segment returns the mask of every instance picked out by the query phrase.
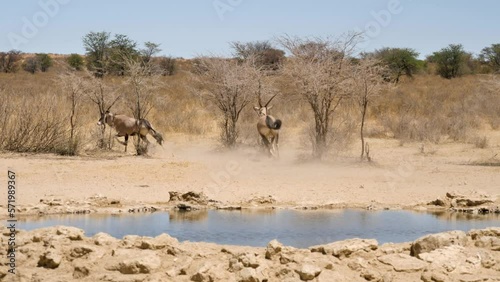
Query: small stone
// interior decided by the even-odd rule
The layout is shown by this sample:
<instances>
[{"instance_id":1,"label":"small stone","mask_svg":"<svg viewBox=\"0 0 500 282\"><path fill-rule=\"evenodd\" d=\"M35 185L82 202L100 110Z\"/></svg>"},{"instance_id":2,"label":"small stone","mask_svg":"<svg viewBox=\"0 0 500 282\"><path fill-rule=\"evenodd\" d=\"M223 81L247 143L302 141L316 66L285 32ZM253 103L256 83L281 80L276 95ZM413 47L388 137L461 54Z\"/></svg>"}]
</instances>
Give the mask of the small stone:
<instances>
[{"instance_id":1,"label":"small stone","mask_svg":"<svg viewBox=\"0 0 500 282\"><path fill-rule=\"evenodd\" d=\"M239 282L259 282L255 269L249 268L244 268L244 269L240 271L240 278Z\"/></svg>"},{"instance_id":2,"label":"small stone","mask_svg":"<svg viewBox=\"0 0 500 282\"><path fill-rule=\"evenodd\" d=\"M159 257L154 254L146 255L142 257L134 258L127 259L119 263L118 267L118 271L123 274L134 274L143 273L147 274L160 267L161 261Z\"/></svg>"},{"instance_id":3,"label":"small stone","mask_svg":"<svg viewBox=\"0 0 500 282\"><path fill-rule=\"evenodd\" d=\"M94 249L88 246L81 245L83 246L77 246L73 248L72 249L70 255L71 257L75 258L79 258L84 256L94 251Z\"/></svg>"},{"instance_id":4,"label":"small stone","mask_svg":"<svg viewBox=\"0 0 500 282\"><path fill-rule=\"evenodd\" d=\"M256 256L253 254L246 253L244 254L243 254L238 257L238 261L241 262L244 267L250 267L255 269L255 268L259 267L259 263Z\"/></svg>"},{"instance_id":5,"label":"small stone","mask_svg":"<svg viewBox=\"0 0 500 282\"><path fill-rule=\"evenodd\" d=\"M424 269L428 264L418 259L405 254L391 254L389 255L385 255L378 258L379 261L385 264L390 265L394 268L395 271L400 272L407 272L405 273L416 272Z\"/></svg>"},{"instance_id":6,"label":"small stone","mask_svg":"<svg viewBox=\"0 0 500 282\"><path fill-rule=\"evenodd\" d=\"M106 233L100 232L93 236L92 238L95 244L99 246L104 246L113 244L119 241L115 238Z\"/></svg>"},{"instance_id":7,"label":"small stone","mask_svg":"<svg viewBox=\"0 0 500 282\"><path fill-rule=\"evenodd\" d=\"M312 280L320 274L322 270L318 267L313 265L307 264L303 264L299 269L295 270L299 275L301 280L303 281L307 281Z\"/></svg>"},{"instance_id":8,"label":"small stone","mask_svg":"<svg viewBox=\"0 0 500 282\"><path fill-rule=\"evenodd\" d=\"M48 251L39 257L39 260L37 264L38 267L42 267L52 269L58 268L61 263L62 259L61 255L52 251Z\"/></svg>"},{"instance_id":9,"label":"small stone","mask_svg":"<svg viewBox=\"0 0 500 282\"><path fill-rule=\"evenodd\" d=\"M272 259L274 256L282 251L283 245L279 242L276 240L272 240L272 241L268 243L266 250L265 258L268 259Z\"/></svg>"},{"instance_id":10,"label":"small stone","mask_svg":"<svg viewBox=\"0 0 500 282\"><path fill-rule=\"evenodd\" d=\"M359 251L363 251L367 252L378 249L378 242L373 239L360 239L356 238L352 239L335 242L329 244L310 247L311 252L319 252L325 254L331 254L334 256L339 258L348 257L353 253Z\"/></svg>"},{"instance_id":11,"label":"small stone","mask_svg":"<svg viewBox=\"0 0 500 282\"><path fill-rule=\"evenodd\" d=\"M441 233L428 235L420 238L413 242L410 252L410 256L415 256L419 258L421 253L425 253L448 246L453 245L465 246L467 243L467 237L464 231L451 231Z\"/></svg>"},{"instance_id":12,"label":"small stone","mask_svg":"<svg viewBox=\"0 0 500 282\"><path fill-rule=\"evenodd\" d=\"M73 278L78 279L80 279L88 276L90 272L90 270L85 266L75 266L73 273Z\"/></svg>"},{"instance_id":13,"label":"small stone","mask_svg":"<svg viewBox=\"0 0 500 282\"><path fill-rule=\"evenodd\" d=\"M78 228L65 226L62 226L57 228L56 233L58 235L62 235L67 238L68 238L73 241L78 240L82 240L84 236L84 232L83 230Z\"/></svg>"}]
</instances>

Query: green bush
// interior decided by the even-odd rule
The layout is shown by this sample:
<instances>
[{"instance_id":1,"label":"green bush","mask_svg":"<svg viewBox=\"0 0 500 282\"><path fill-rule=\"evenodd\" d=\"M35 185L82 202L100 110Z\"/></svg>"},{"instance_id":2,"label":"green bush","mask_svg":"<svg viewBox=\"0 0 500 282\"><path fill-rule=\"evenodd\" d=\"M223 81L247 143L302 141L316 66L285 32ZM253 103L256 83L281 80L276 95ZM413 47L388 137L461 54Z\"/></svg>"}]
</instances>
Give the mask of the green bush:
<instances>
[{"instance_id":1,"label":"green bush","mask_svg":"<svg viewBox=\"0 0 500 282\"><path fill-rule=\"evenodd\" d=\"M76 70L79 71L81 70L84 64L84 62L83 57L78 54L74 54L73 52L66 60L68 64L69 65Z\"/></svg>"}]
</instances>

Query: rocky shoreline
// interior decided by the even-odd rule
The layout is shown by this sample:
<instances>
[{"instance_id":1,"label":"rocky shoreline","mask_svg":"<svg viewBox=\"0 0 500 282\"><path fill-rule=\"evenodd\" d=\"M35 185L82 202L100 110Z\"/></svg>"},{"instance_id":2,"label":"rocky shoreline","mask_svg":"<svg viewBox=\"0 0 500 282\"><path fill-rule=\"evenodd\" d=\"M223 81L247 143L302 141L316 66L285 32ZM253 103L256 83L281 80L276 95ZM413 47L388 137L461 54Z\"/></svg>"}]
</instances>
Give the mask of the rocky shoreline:
<instances>
[{"instance_id":1,"label":"rocky shoreline","mask_svg":"<svg viewBox=\"0 0 500 282\"><path fill-rule=\"evenodd\" d=\"M30 231L16 230L15 237L16 248L15 275L8 272L11 266L6 262L0 272L0 281L242 281L246 282L281 281L450 281L500 281L500 227L465 232L457 231L428 235L413 242L378 244L377 240L352 239L301 249L285 246L275 240L270 242L266 248L238 246L226 246L208 243L179 242L165 233L153 238L130 235L118 240L103 232L90 237L84 236L84 231L73 227L58 226ZM63 200L51 198L43 198L36 204L17 208L18 216L42 216L52 214L73 214L101 213L105 214L144 213L174 209L188 210L207 209L236 209L259 208L329 209L342 208L389 209L375 204L355 206L338 204L309 206L287 206L279 203L271 196L255 197L243 203L223 203L210 199L202 193L189 192L185 193L170 192L170 202L162 204L148 205L140 203L123 203L119 200L97 195L82 201ZM465 196L447 192L446 196L424 205L405 207L418 210L443 210L455 212L478 213L482 210L495 213L498 209L496 199L481 195ZM6 258L9 239L12 235L9 229L2 227L0 255Z\"/></svg>"},{"instance_id":2,"label":"rocky shoreline","mask_svg":"<svg viewBox=\"0 0 500 282\"><path fill-rule=\"evenodd\" d=\"M313 205L304 205L292 203L280 203L271 196L259 196L251 198L243 202L227 203L208 198L203 192L198 193L192 191L184 193L170 191L169 202L161 203L126 202L100 195L95 195L83 200L70 199L66 200L48 197L40 199L39 203L21 206L17 206L17 215L24 217L66 214L112 214L147 213L159 211L180 210L187 211L209 209L234 210L249 209L277 209L324 210L354 208L358 209L377 210L401 209L423 211L444 211L473 214L500 214L500 200L487 195L463 195L455 193L448 193L444 196L427 203L418 203L406 206L381 204L374 202L368 203L337 203ZM6 219L8 214L5 207L0 206L0 219Z\"/></svg>"},{"instance_id":3,"label":"rocky shoreline","mask_svg":"<svg viewBox=\"0 0 500 282\"><path fill-rule=\"evenodd\" d=\"M225 246L208 243L179 242L165 233L156 237L126 236L120 240L101 232L91 237L85 237L83 230L71 227L59 226L29 231L16 231L16 258L15 275L7 272L8 262L0 271L1 281L203 281L365 281L500 281L500 227L465 232L455 231L428 235L413 242L379 245L376 240L352 239L301 249L285 246L274 239L264 248L237 246ZM7 246L6 242L11 235L8 229L2 228L1 246ZM6 248L0 248L0 256L7 257Z\"/></svg>"}]
</instances>

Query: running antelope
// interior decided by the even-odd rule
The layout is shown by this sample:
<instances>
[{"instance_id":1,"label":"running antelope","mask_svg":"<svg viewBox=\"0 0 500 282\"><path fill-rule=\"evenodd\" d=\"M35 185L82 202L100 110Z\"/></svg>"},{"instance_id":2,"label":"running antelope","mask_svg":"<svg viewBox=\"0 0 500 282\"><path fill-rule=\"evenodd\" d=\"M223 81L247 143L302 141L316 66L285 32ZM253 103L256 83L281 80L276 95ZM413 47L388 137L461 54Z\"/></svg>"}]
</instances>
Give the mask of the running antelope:
<instances>
[{"instance_id":1,"label":"running antelope","mask_svg":"<svg viewBox=\"0 0 500 282\"><path fill-rule=\"evenodd\" d=\"M116 115L107 111L102 114L97 124L99 125L106 124L115 129L117 133L115 136L116 140L121 144L125 146L125 152L127 152L127 145L129 136L134 136L138 134L141 139L148 145L150 143L147 138L147 134L151 134L156 140L158 144L162 145L163 139L162 135L153 129L149 121L145 119L138 119L140 120L123 115ZM126 142L123 142L117 138L120 137L124 137Z\"/></svg>"},{"instance_id":2,"label":"running antelope","mask_svg":"<svg viewBox=\"0 0 500 282\"><path fill-rule=\"evenodd\" d=\"M260 94L258 99L259 105L254 107L259 116L259 120L257 124L257 130L261 137L264 144L269 151L270 156L274 156L279 157L279 147L278 143L279 139L279 131L282 125L282 121L273 117L274 116L269 115L269 111L274 106L268 106L269 104L277 94L272 96L268 102L263 106Z\"/></svg>"}]
</instances>

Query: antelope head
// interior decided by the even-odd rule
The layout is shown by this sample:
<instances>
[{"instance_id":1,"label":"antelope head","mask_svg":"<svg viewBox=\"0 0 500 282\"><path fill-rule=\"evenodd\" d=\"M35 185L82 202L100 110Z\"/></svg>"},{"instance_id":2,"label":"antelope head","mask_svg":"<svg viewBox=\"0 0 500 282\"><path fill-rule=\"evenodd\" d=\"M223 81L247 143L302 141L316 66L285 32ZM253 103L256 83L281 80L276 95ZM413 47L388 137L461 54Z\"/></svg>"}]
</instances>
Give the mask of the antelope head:
<instances>
[{"instance_id":1,"label":"antelope head","mask_svg":"<svg viewBox=\"0 0 500 282\"><path fill-rule=\"evenodd\" d=\"M259 106L255 106L254 109L258 114L260 116L266 116L268 115L270 110L273 106L268 106L271 101L278 95L276 93L274 96L273 95L263 107L262 102L261 96L259 95L258 103L259 101Z\"/></svg>"},{"instance_id":2,"label":"antelope head","mask_svg":"<svg viewBox=\"0 0 500 282\"><path fill-rule=\"evenodd\" d=\"M110 110L108 110L103 113L101 113L101 116L97 123L97 125L102 126L100 125L109 124L110 120L110 118L114 115L108 111Z\"/></svg>"}]
</instances>

